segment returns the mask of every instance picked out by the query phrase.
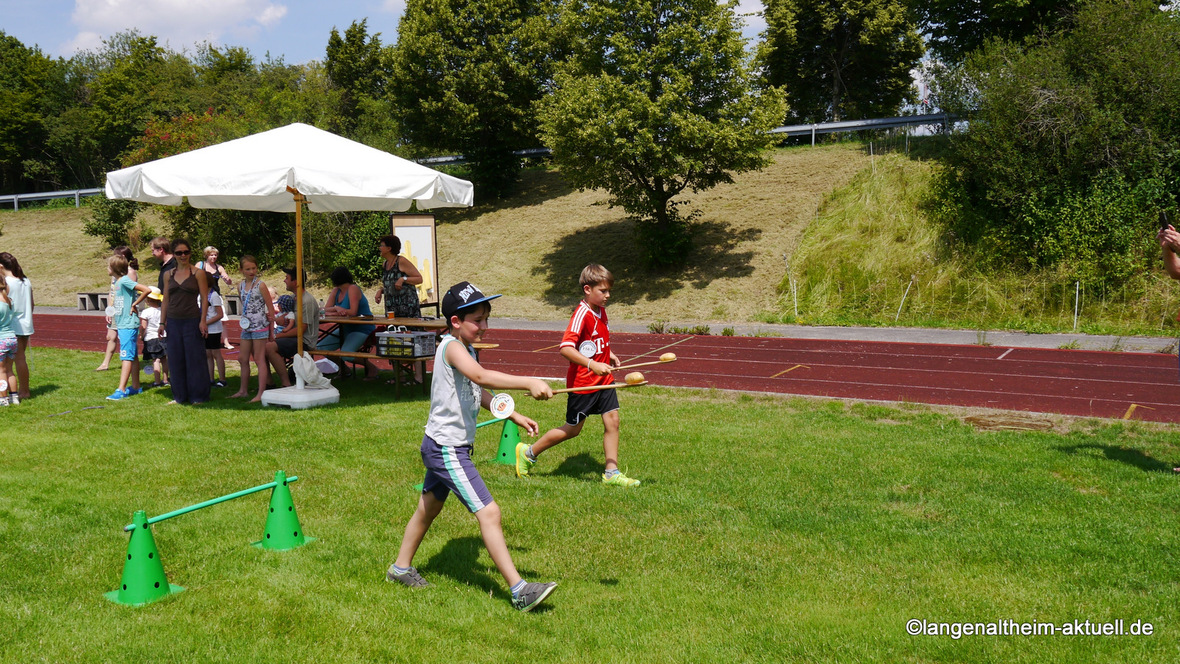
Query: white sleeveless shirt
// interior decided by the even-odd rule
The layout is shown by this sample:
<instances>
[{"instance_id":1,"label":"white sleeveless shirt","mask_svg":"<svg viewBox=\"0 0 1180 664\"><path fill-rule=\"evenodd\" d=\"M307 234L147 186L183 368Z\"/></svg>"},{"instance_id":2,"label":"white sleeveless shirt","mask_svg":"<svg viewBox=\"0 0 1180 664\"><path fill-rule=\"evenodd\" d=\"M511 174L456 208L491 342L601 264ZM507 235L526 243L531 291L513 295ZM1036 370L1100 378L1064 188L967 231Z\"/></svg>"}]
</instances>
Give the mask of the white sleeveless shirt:
<instances>
[{"instance_id":1,"label":"white sleeveless shirt","mask_svg":"<svg viewBox=\"0 0 1180 664\"><path fill-rule=\"evenodd\" d=\"M436 350L431 388L431 402L429 418L424 433L441 446L469 446L473 444L476 431L476 420L481 404L482 388L446 362L446 350L450 343L460 341L449 334L443 337ZM474 359L474 351L470 348L465 349Z\"/></svg>"}]
</instances>

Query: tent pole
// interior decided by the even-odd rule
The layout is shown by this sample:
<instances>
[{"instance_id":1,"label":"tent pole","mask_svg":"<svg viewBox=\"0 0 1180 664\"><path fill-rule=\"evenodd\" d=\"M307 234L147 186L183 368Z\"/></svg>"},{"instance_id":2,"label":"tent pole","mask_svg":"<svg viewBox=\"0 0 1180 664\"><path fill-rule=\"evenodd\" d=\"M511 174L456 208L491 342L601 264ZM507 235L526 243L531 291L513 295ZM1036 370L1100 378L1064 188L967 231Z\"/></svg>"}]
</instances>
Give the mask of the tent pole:
<instances>
[{"instance_id":1,"label":"tent pole","mask_svg":"<svg viewBox=\"0 0 1180 664\"><path fill-rule=\"evenodd\" d=\"M301 220L301 213L305 197L295 188L287 187L288 191L292 193L296 207L295 214L296 270L295 278L297 283L296 298L297 357L303 355L303 334L299 333L299 327L303 320L303 311L302 296L304 292L303 273L303 250ZM296 371L296 387L300 389L304 388L304 382L301 376Z\"/></svg>"}]
</instances>

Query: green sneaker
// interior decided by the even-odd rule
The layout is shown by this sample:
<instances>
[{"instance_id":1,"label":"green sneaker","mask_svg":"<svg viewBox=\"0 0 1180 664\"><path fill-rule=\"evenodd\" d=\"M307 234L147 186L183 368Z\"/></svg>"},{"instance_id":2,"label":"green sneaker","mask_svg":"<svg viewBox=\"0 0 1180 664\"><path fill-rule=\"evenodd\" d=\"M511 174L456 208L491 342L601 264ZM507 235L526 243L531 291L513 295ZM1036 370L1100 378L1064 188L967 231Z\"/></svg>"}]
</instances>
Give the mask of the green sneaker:
<instances>
[{"instance_id":1,"label":"green sneaker","mask_svg":"<svg viewBox=\"0 0 1180 664\"><path fill-rule=\"evenodd\" d=\"M528 445L524 443L518 443L515 449L515 454L516 460L515 462L516 474L518 478L527 478L532 467L535 465L536 461L528 459L527 452Z\"/></svg>"},{"instance_id":2,"label":"green sneaker","mask_svg":"<svg viewBox=\"0 0 1180 664\"><path fill-rule=\"evenodd\" d=\"M604 473L602 477L603 484L618 486L628 488L639 486L641 483L640 481L626 476L621 471L609 477Z\"/></svg>"}]
</instances>

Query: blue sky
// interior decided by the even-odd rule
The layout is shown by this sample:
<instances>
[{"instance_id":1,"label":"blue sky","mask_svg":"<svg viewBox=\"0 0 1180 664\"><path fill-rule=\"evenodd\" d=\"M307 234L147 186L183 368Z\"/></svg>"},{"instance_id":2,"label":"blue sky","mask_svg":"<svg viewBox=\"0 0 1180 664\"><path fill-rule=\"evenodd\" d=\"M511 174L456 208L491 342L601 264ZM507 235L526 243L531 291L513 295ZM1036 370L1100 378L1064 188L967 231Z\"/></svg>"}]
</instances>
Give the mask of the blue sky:
<instances>
[{"instance_id":1,"label":"blue sky","mask_svg":"<svg viewBox=\"0 0 1180 664\"><path fill-rule=\"evenodd\" d=\"M289 64L323 59L328 37L333 26L342 32L353 22L367 17L370 33L381 32L383 44L395 43L397 23L404 9L405 0L0 0L0 30L29 46L37 45L47 55L69 57L79 51L97 48L103 39L121 30L136 28L142 33L154 35L174 50L193 53L195 44L208 41L214 44L245 47L260 61L268 52L274 58L282 57ZM743 35L752 40L765 25L759 16L747 16ZM760 12L761 0L741 0L738 13Z\"/></svg>"}]
</instances>

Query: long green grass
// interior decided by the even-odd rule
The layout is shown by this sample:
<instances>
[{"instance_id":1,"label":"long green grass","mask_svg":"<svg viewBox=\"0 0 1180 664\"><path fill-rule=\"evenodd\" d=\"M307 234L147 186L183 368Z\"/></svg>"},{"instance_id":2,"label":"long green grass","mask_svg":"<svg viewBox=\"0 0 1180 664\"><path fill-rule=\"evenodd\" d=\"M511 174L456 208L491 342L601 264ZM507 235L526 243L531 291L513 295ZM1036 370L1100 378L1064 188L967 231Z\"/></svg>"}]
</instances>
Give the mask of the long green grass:
<instances>
[{"instance_id":1,"label":"long green grass","mask_svg":"<svg viewBox=\"0 0 1180 664\"><path fill-rule=\"evenodd\" d=\"M509 466L481 464L481 472L503 509L507 542L525 578L558 581L558 591L536 613L517 614L478 537L476 521L455 503L444 509L414 561L433 587L416 592L382 580L415 502L422 469L417 452L428 404L420 395L393 402L386 386L345 380L340 405L307 411L264 409L221 398L201 407L166 406L167 393L150 393L117 403L103 402L113 376L92 372L96 354L35 349L34 398L0 413L0 659L13 662L206 661L937 662L1176 662L1180 612L1177 512L1180 489L1169 468L1180 456L1174 428L1065 419L1051 432L980 432L955 416L912 405L893 407L691 390L647 388L623 392L622 466L644 485L629 492L602 487L600 430L593 422L582 435L543 456L532 480L518 481ZM265 524L266 493L247 497L155 525L154 532L170 581L188 590L143 608L121 607L101 597L118 584L128 537L120 530L137 508L154 515L267 481L278 468L302 478L291 487L303 528L318 540L293 552L275 553L252 548ZM908 621L1149 621L1156 629L1151 637L907 636ZM546 427L560 422L565 402L526 403L517 404ZM492 457L498 433L482 428L475 456Z\"/></svg>"},{"instance_id":2,"label":"long green grass","mask_svg":"<svg viewBox=\"0 0 1180 664\"><path fill-rule=\"evenodd\" d=\"M1077 311L1077 331L1096 334L1175 334L1176 285L1160 270L1123 287L1090 287L1071 278L1064 268L1027 271L984 266L961 247L951 250L947 245L941 228L930 220L931 184L938 162L914 159L895 152L876 156L872 165L829 196L814 222L809 225L779 287L778 311L763 317L763 321L835 325L893 325L979 329L1016 329L1034 332L1073 331Z\"/></svg>"}]
</instances>

